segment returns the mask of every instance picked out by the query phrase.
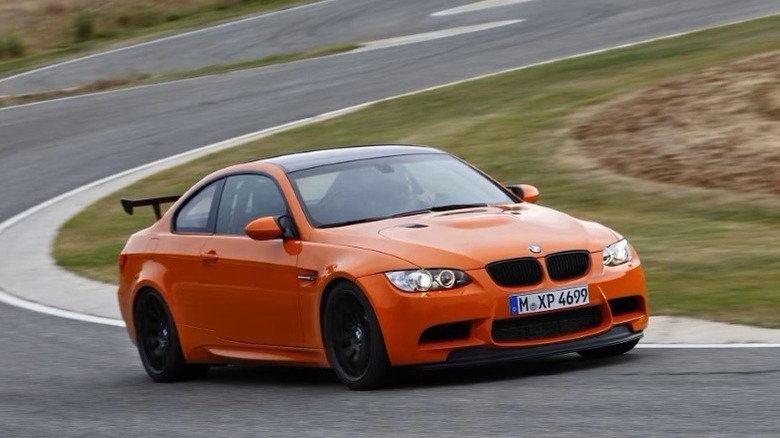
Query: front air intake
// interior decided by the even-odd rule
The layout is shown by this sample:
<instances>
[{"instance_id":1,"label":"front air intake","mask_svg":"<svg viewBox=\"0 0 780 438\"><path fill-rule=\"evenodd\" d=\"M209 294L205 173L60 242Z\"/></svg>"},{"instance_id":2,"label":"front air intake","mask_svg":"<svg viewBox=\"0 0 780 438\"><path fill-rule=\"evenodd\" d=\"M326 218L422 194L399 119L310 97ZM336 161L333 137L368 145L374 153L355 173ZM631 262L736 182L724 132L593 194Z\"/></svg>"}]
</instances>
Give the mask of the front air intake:
<instances>
[{"instance_id":1,"label":"front air intake","mask_svg":"<svg viewBox=\"0 0 780 438\"><path fill-rule=\"evenodd\" d=\"M640 310L640 303L639 298L634 296L629 296L631 297L626 297L609 300L609 304L612 314L616 316L628 314Z\"/></svg>"},{"instance_id":2,"label":"front air intake","mask_svg":"<svg viewBox=\"0 0 780 438\"><path fill-rule=\"evenodd\" d=\"M471 321L461 321L459 322L447 323L431 327L425 330L421 336L419 341L421 344L425 343L442 342L465 339L469 338L471 330Z\"/></svg>"}]
</instances>

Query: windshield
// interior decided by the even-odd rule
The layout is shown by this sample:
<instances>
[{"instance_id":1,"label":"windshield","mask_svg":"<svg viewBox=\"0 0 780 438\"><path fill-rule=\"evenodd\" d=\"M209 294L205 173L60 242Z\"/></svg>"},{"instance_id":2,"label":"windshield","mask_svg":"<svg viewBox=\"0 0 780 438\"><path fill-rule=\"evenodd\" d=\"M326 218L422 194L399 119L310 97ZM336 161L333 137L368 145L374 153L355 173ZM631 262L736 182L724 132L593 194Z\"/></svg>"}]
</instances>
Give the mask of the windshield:
<instances>
[{"instance_id":1,"label":"windshield","mask_svg":"<svg viewBox=\"0 0 780 438\"><path fill-rule=\"evenodd\" d=\"M454 157L444 154L418 154L412 155L385 157L341 163L293 172L290 176L310 220L315 227L331 227L426 212L516 202L498 186L479 172Z\"/></svg>"}]
</instances>

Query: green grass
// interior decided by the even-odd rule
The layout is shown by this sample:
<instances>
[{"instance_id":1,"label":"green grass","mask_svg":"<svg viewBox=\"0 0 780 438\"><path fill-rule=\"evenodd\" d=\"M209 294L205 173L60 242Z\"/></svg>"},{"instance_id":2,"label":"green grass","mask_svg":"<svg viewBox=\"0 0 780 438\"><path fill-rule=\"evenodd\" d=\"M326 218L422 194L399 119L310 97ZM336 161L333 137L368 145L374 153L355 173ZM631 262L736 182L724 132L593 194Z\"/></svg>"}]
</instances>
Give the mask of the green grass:
<instances>
[{"instance_id":1,"label":"green grass","mask_svg":"<svg viewBox=\"0 0 780 438\"><path fill-rule=\"evenodd\" d=\"M242 16L285 8L313 2L317 0L239 0L223 2L217 5L184 13L153 8L148 10L144 16L126 19L120 14L112 25L108 26L102 22L96 23L93 17L83 12L78 14L70 25L74 31L72 40L59 44L56 48L39 51L30 51L26 55L24 50L16 56L5 59L0 55L0 76L9 75L78 55L103 49L110 45L123 42L130 43L154 38L212 24Z\"/></svg>"},{"instance_id":2,"label":"green grass","mask_svg":"<svg viewBox=\"0 0 780 438\"><path fill-rule=\"evenodd\" d=\"M156 74L146 73L95 81L75 88L18 95L6 95L0 102L0 107L53 99L133 86L165 82L248 69L326 56L345 52L359 48L360 44L348 44L344 43L326 46L298 52L285 52L257 59L230 63L210 65L191 70L171 71Z\"/></svg>"},{"instance_id":3,"label":"green grass","mask_svg":"<svg viewBox=\"0 0 780 438\"><path fill-rule=\"evenodd\" d=\"M683 315L780 328L780 303L777 288L780 283L780 212L778 199L668 186L609 174L584 160L572 160L576 152L568 144L567 124L569 116L589 106L670 78L758 53L780 49L780 16L605 53L554 63L385 102L343 117L282 133L254 143L199 159L189 164L156 175L102 199L65 224L53 251L59 264L78 273L113 282L116 256L128 235L152 222L151 212L130 217L120 211L118 197L182 192L205 174L228 164L277 153L334 145L382 142L409 142L436 145L465 158L505 183L524 182L534 184L542 191L541 203L615 228L628 237L641 254L646 270L653 314Z\"/></svg>"}]
</instances>

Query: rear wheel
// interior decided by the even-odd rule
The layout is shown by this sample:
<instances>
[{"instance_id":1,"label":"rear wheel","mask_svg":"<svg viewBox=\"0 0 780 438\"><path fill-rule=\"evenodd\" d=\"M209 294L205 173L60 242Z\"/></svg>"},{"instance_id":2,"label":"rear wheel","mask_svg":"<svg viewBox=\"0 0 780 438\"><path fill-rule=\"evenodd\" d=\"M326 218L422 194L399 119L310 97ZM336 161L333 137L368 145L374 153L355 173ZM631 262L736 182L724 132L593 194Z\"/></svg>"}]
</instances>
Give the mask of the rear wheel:
<instances>
[{"instance_id":1,"label":"rear wheel","mask_svg":"<svg viewBox=\"0 0 780 438\"><path fill-rule=\"evenodd\" d=\"M349 283L344 283L337 286L331 293L326 303L323 318L323 335L329 360L339 380L352 390L364 390L380 387L386 382L390 371L390 366L379 323L370 304L357 286Z\"/></svg>"},{"instance_id":2,"label":"rear wheel","mask_svg":"<svg viewBox=\"0 0 780 438\"><path fill-rule=\"evenodd\" d=\"M633 349L638 343L639 339L605 347L591 349L580 351L577 353L586 358L602 358L622 355Z\"/></svg>"},{"instance_id":3,"label":"rear wheel","mask_svg":"<svg viewBox=\"0 0 780 438\"><path fill-rule=\"evenodd\" d=\"M134 314L134 320L136 331L137 346L142 363L148 375L157 382L172 382L205 375L208 371L208 365L188 365L183 356L177 330L171 313L163 298L158 292L151 290L146 290L141 292L137 299Z\"/></svg>"}]
</instances>

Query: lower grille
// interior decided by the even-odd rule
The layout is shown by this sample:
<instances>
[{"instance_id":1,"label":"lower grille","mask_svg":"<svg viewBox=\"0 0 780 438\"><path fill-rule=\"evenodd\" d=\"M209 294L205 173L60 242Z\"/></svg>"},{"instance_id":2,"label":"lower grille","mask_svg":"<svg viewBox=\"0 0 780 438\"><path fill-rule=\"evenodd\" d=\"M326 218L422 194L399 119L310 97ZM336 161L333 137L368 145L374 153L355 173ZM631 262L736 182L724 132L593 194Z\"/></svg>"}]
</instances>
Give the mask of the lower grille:
<instances>
[{"instance_id":1,"label":"lower grille","mask_svg":"<svg viewBox=\"0 0 780 438\"><path fill-rule=\"evenodd\" d=\"M521 341L561 336L589 329L600 325L602 321L601 309L597 306L583 308L544 314L513 318L494 321L492 329L492 336L495 341Z\"/></svg>"}]
</instances>

